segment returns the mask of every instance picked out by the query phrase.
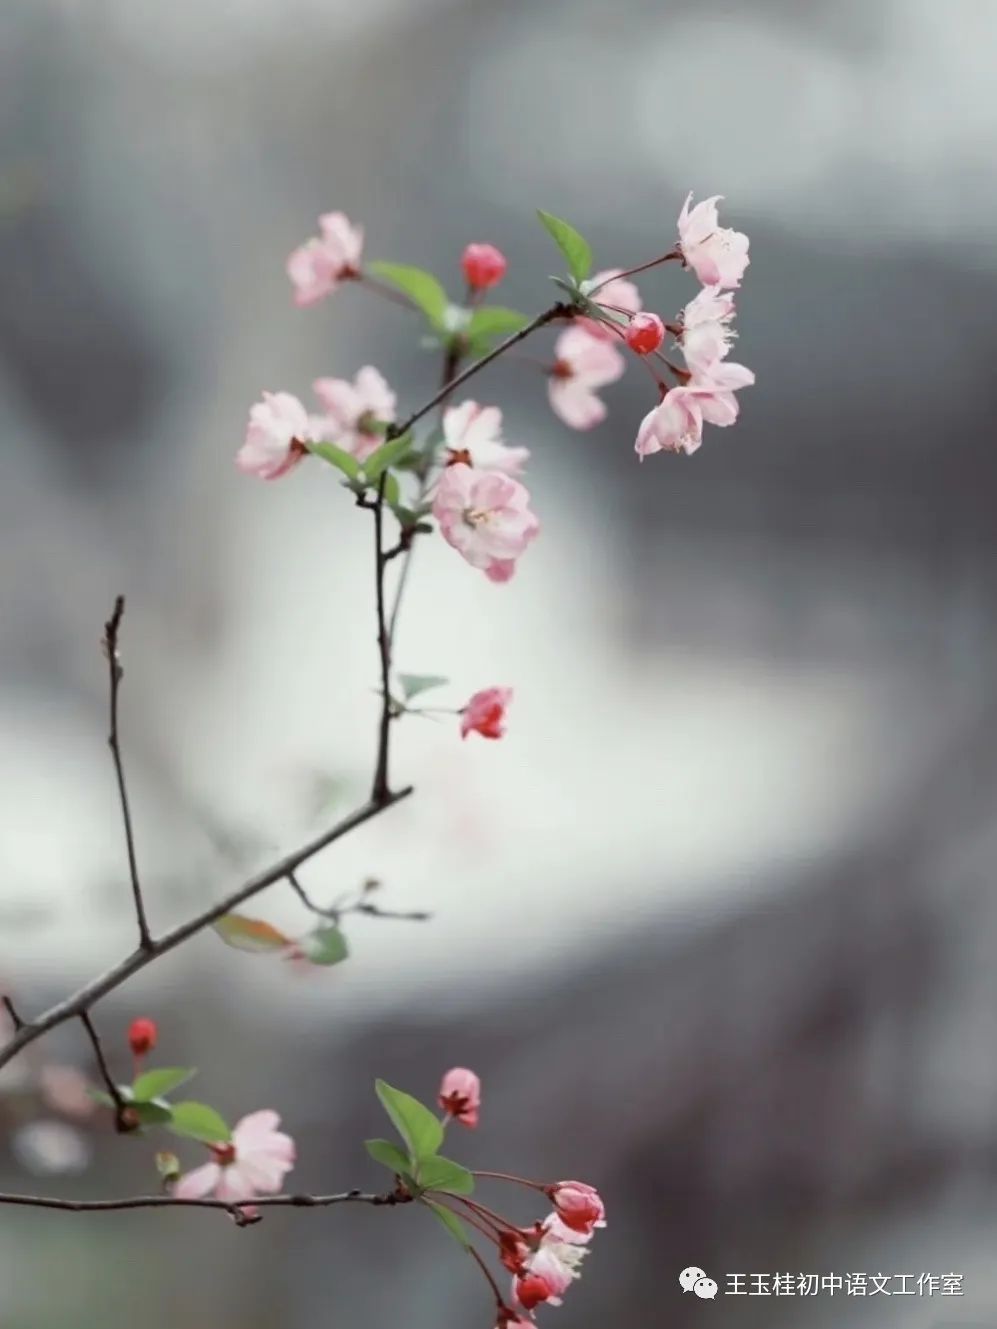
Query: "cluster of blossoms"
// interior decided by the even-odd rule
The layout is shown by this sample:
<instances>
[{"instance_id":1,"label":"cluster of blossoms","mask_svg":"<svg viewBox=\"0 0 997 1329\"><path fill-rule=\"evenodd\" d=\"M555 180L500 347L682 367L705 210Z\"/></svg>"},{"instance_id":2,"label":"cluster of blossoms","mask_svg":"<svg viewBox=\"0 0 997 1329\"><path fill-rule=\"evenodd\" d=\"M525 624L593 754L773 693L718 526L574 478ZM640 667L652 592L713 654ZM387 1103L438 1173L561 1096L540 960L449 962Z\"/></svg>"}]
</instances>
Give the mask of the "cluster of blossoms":
<instances>
[{"instance_id":1,"label":"cluster of blossoms","mask_svg":"<svg viewBox=\"0 0 997 1329\"><path fill-rule=\"evenodd\" d=\"M524 1228L464 1195L459 1200L466 1221L495 1246L500 1263L513 1276L509 1301L499 1295L497 1328L528 1324L536 1308L544 1303L558 1307L571 1284L580 1277L581 1267L595 1231L606 1226L604 1203L596 1189L584 1182L570 1180L546 1183L500 1174L477 1173L516 1183L545 1195L552 1206L552 1212ZM447 1117L471 1129L478 1125L481 1101L481 1086L478 1076L466 1068L455 1068L444 1075L437 1099Z\"/></svg>"}]
</instances>

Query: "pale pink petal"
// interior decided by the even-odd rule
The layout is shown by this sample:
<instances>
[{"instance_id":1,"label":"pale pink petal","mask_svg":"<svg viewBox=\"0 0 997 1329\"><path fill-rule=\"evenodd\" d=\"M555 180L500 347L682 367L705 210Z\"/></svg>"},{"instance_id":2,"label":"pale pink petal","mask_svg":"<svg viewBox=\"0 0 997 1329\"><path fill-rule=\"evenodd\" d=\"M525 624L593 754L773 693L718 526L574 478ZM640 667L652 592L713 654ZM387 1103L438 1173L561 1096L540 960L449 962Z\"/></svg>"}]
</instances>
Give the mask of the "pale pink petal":
<instances>
[{"instance_id":1,"label":"pale pink petal","mask_svg":"<svg viewBox=\"0 0 997 1329\"><path fill-rule=\"evenodd\" d=\"M606 418L607 408L600 398L580 383L572 379L559 379L552 376L548 381L548 393L551 407L566 425L579 430L586 430L594 427Z\"/></svg>"},{"instance_id":2,"label":"pale pink petal","mask_svg":"<svg viewBox=\"0 0 997 1329\"><path fill-rule=\"evenodd\" d=\"M184 1174L174 1183L171 1193L175 1197L187 1200L204 1198L214 1190L220 1179L222 1170L216 1162L209 1162Z\"/></svg>"}]
</instances>

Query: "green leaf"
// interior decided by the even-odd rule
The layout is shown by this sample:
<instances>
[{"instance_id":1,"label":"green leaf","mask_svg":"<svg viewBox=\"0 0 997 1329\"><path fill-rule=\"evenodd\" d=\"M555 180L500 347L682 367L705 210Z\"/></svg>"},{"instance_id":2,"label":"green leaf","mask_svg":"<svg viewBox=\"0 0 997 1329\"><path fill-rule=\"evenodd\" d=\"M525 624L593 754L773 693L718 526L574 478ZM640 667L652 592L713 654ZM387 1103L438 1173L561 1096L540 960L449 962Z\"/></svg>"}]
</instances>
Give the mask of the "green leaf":
<instances>
[{"instance_id":1,"label":"green leaf","mask_svg":"<svg viewBox=\"0 0 997 1329\"><path fill-rule=\"evenodd\" d=\"M374 1160L398 1174L406 1175L411 1172L412 1165L407 1155L396 1145L389 1141L380 1139L365 1140L365 1147L368 1153Z\"/></svg>"},{"instance_id":2,"label":"green leaf","mask_svg":"<svg viewBox=\"0 0 997 1329\"><path fill-rule=\"evenodd\" d=\"M484 339L509 335L519 330L531 321L529 316L508 308L497 306L482 306L475 310L469 323L468 334L473 340Z\"/></svg>"},{"instance_id":3,"label":"green leaf","mask_svg":"<svg viewBox=\"0 0 997 1329\"><path fill-rule=\"evenodd\" d=\"M227 914L218 919L212 926L214 930L227 945L236 949L256 953L264 953L282 950L290 944L290 939L270 924L263 921L236 914Z\"/></svg>"},{"instance_id":4,"label":"green leaf","mask_svg":"<svg viewBox=\"0 0 997 1329\"><path fill-rule=\"evenodd\" d=\"M316 929L301 940L298 944L305 958L313 964L323 966L330 966L340 963L349 956L349 948L347 938L336 925L328 925Z\"/></svg>"},{"instance_id":5,"label":"green leaf","mask_svg":"<svg viewBox=\"0 0 997 1329\"><path fill-rule=\"evenodd\" d=\"M351 480L356 480L360 475L361 467L357 459L343 449L332 443L309 443L305 445L310 453L323 459L338 469Z\"/></svg>"},{"instance_id":6,"label":"green leaf","mask_svg":"<svg viewBox=\"0 0 997 1329\"><path fill-rule=\"evenodd\" d=\"M384 471L403 457L411 449L411 437L407 434L383 444L372 454L366 460L363 465L363 473L369 483L375 483Z\"/></svg>"},{"instance_id":7,"label":"green leaf","mask_svg":"<svg viewBox=\"0 0 997 1329\"><path fill-rule=\"evenodd\" d=\"M439 1156L435 1156L421 1161L416 1172L416 1178L420 1186L425 1189L446 1192L457 1195L469 1195L474 1191L475 1185L474 1177L470 1171L452 1160Z\"/></svg>"},{"instance_id":8,"label":"green leaf","mask_svg":"<svg viewBox=\"0 0 997 1329\"><path fill-rule=\"evenodd\" d=\"M381 1080L376 1080L375 1085L379 1100L408 1148L412 1162L417 1163L436 1154L445 1137L443 1127L432 1111L413 1097L392 1087Z\"/></svg>"},{"instance_id":9,"label":"green leaf","mask_svg":"<svg viewBox=\"0 0 997 1329\"><path fill-rule=\"evenodd\" d=\"M205 1104L193 1101L183 1101L172 1106L170 1128L174 1133L206 1143L228 1143L231 1138L231 1132L224 1120L216 1110Z\"/></svg>"},{"instance_id":10,"label":"green leaf","mask_svg":"<svg viewBox=\"0 0 997 1329\"><path fill-rule=\"evenodd\" d=\"M129 1106L129 1111L134 1113L142 1125L166 1125L171 1123L173 1115L172 1107L166 1103L146 1102L135 1102Z\"/></svg>"},{"instance_id":11,"label":"green leaf","mask_svg":"<svg viewBox=\"0 0 997 1329\"><path fill-rule=\"evenodd\" d=\"M567 222L542 210L538 210L539 218L552 237L564 256L570 273L577 283L581 282L589 273L592 261L592 251L587 241Z\"/></svg>"},{"instance_id":12,"label":"green leaf","mask_svg":"<svg viewBox=\"0 0 997 1329\"><path fill-rule=\"evenodd\" d=\"M398 677L406 700L410 700L424 692L448 683L449 679L443 676L400 673Z\"/></svg>"},{"instance_id":13,"label":"green leaf","mask_svg":"<svg viewBox=\"0 0 997 1329\"><path fill-rule=\"evenodd\" d=\"M194 1077L196 1070L189 1068L161 1068L147 1071L138 1076L132 1086L132 1098L136 1103L147 1102L162 1097Z\"/></svg>"},{"instance_id":14,"label":"green leaf","mask_svg":"<svg viewBox=\"0 0 997 1329\"><path fill-rule=\"evenodd\" d=\"M444 330L446 312L449 302L446 291L434 275L418 267L384 262L367 263L368 270L403 292L424 314L432 326L439 330Z\"/></svg>"},{"instance_id":15,"label":"green leaf","mask_svg":"<svg viewBox=\"0 0 997 1329\"><path fill-rule=\"evenodd\" d=\"M93 1101L113 1109L116 1106L111 1096L105 1091L90 1087L86 1090L88 1095ZM124 1086L119 1086L119 1092L122 1099L126 1103L131 1101L131 1091L130 1087Z\"/></svg>"},{"instance_id":16,"label":"green leaf","mask_svg":"<svg viewBox=\"0 0 997 1329\"><path fill-rule=\"evenodd\" d=\"M463 1249L470 1249L471 1243L464 1227L459 1218L447 1208L430 1200L423 1199L423 1203L433 1212L442 1224Z\"/></svg>"}]
</instances>

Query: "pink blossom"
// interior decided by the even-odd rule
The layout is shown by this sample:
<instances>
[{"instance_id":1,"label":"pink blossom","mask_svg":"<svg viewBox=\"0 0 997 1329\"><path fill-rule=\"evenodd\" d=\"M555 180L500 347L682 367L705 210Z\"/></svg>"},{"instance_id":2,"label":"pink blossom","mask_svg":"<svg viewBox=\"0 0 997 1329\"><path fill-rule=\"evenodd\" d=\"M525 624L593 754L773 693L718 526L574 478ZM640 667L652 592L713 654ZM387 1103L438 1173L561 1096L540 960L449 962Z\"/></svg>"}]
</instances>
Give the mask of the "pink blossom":
<instances>
[{"instance_id":1,"label":"pink blossom","mask_svg":"<svg viewBox=\"0 0 997 1329\"><path fill-rule=\"evenodd\" d=\"M744 272L750 261L748 257L749 239L742 233L719 226L717 204L722 196L714 196L702 201L690 210L691 191L684 204L678 220L678 227L682 257L704 285L725 288L739 287Z\"/></svg>"},{"instance_id":2,"label":"pink blossom","mask_svg":"<svg viewBox=\"0 0 997 1329\"><path fill-rule=\"evenodd\" d=\"M693 373L706 369L727 356L734 334L730 326L735 313L735 304L732 296L713 287L704 287L695 298L686 305L682 315L681 344L686 361Z\"/></svg>"},{"instance_id":3,"label":"pink blossom","mask_svg":"<svg viewBox=\"0 0 997 1329\"><path fill-rule=\"evenodd\" d=\"M378 370L369 365L360 369L352 383L345 379L321 378L314 381L313 389L325 413L311 419L312 435L318 440L333 443L363 461L384 442L383 432L375 427L395 421L396 396Z\"/></svg>"},{"instance_id":4,"label":"pink blossom","mask_svg":"<svg viewBox=\"0 0 997 1329\"><path fill-rule=\"evenodd\" d=\"M584 1182L574 1181L562 1181L550 1188L549 1194L560 1220L569 1228L578 1233L591 1234L595 1228L606 1227L604 1204L597 1190Z\"/></svg>"},{"instance_id":5,"label":"pink blossom","mask_svg":"<svg viewBox=\"0 0 997 1329\"><path fill-rule=\"evenodd\" d=\"M665 326L660 317L652 312L644 311L634 315L625 331L625 342L631 350L640 355L647 355L657 350L662 344L665 334Z\"/></svg>"},{"instance_id":6,"label":"pink blossom","mask_svg":"<svg viewBox=\"0 0 997 1329\"><path fill-rule=\"evenodd\" d=\"M619 276L621 269L607 269L596 274L582 285L582 290L594 303L604 306L615 314L633 315L642 309L642 298L634 282ZM599 340L612 341L615 335L611 329L594 319L584 317L576 320L576 326L581 326Z\"/></svg>"},{"instance_id":7,"label":"pink blossom","mask_svg":"<svg viewBox=\"0 0 997 1329\"><path fill-rule=\"evenodd\" d=\"M488 739L499 739L505 735L505 716L513 695L512 689L504 687L490 687L474 694L461 711L461 737L465 738L473 731Z\"/></svg>"},{"instance_id":8,"label":"pink blossom","mask_svg":"<svg viewBox=\"0 0 997 1329\"><path fill-rule=\"evenodd\" d=\"M687 387L671 388L659 405L645 416L639 428L635 448L641 459L658 451L681 452L690 455L700 448L702 437L703 416L695 392Z\"/></svg>"},{"instance_id":9,"label":"pink blossom","mask_svg":"<svg viewBox=\"0 0 997 1329\"><path fill-rule=\"evenodd\" d=\"M520 475L530 454L527 448L506 446L502 434L502 411L496 406L481 406L473 401L467 401L446 410L443 419L444 441L451 454L451 461L461 461L477 469L496 471L515 476Z\"/></svg>"},{"instance_id":10,"label":"pink blossom","mask_svg":"<svg viewBox=\"0 0 997 1329\"><path fill-rule=\"evenodd\" d=\"M497 285L503 278L507 269L507 261L503 253L493 245L485 243L472 243L465 248L461 261L463 271L469 286L477 290L483 290Z\"/></svg>"},{"instance_id":11,"label":"pink blossom","mask_svg":"<svg viewBox=\"0 0 997 1329\"><path fill-rule=\"evenodd\" d=\"M473 1072L465 1068L453 1068L444 1075L440 1087L438 1099L440 1105L448 1115L466 1127L473 1128L478 1125L481 1100L481 1085L479 1077Z\"/></svg>"},{"instance_id":12,"label":"pink blossom","mask_svg":"<svg viewBox=\"0 0 997 1329\"><path fill-rule=\"evenodd\" d=\"M615 346L592 335L584 327L574 326L562 331L555 344L555 363L548 382L549 400L556 414L569 426L581 430L592 428L605 418L607 409L594 390L620 379L625 369L625 361Z\"/></svg>"},{"instance_id":13,"label":"pink blossom","mask_svg":"<svg viewBox=\"0 0 997 1329\"><path fill-rule=\"evenodd\" d=\"M580 1275L580 1266L588 1252L584 1247L559 1241L551 1233L545 1233L537 1249L526 1257L523 1270L514 1280L514 1297L529 1311L542 1302L560 1306L563 1294Z\"/></svg>"},{"instance_id":14,"label":"pink blossom","mask_svg":"<svg viewBox=\"0 0 997 1329\"><path fill-rule=\"evenodd\" d=\"M236 457L236 463L241 470L267 480L276 479L291 470L307 453L306 443L311 440L311 428L307 412L297 397L285 392L272 393L264 392L262 400L251 408L245 440Z\"/></svg>"},{"instance_id":15,"label":"pink blossom","mask_svg":"<svg viewBox=\"0 0 997 1329\"><path fill-rule=\"evenodd\" d=\"M277 1130L281 1119L273 1110L261 1110L243 1117L233 1129L231 1144L212 1146L215 1160L184 1174L173 1187L173 1195L182 1199L199 1199L213 1193L217 1199L231 1203L249 1202L258 1195L275 1194L280 1191L286 1174L293 1167L296 1152L293 1139Z\"/></svg>"},{"instance_id":16,"label":"pink blossom","mask_svg":"<svg viewBox=\"0 0 997 1329\"><path fill-rule=\"evenodd\" d=\"M295 301L300 307L313 304L330 294L342 281L359 275L364 236L362 227L356 226L340 211L320 216L321 236L312 238L293 251L287 262L287 272L295 288Z\"/></svg>"},{"instance_id":17,"label":"pink blossom","mask_svg":"<svg viewBox=\"0 0 997 1329\"><path fill-rule=\"evenodd\" d=\"M694 374L687 388L696 395L703 420L719 426L731 426L738 419L739 407L735 394L739 390L755 383L755 375L751 370L737 363L723 361L712 364L706 371Z\"/></svg>"},{"instance_id":18,"label":"pink blossom","mask_svg":"<svg viewBox=\"0 0 997 1329\"><path fill-rule=\"evenodd\" d=\"M433 503L433 511L444 537L471 565L484 571L491 580L506 581L513 575L516 561L540 530L539 520L529 507L530 497L528 490L518 480L496 471L480 471L459 462L446 468L441 475Z\"/></svg>"}]
</instances>

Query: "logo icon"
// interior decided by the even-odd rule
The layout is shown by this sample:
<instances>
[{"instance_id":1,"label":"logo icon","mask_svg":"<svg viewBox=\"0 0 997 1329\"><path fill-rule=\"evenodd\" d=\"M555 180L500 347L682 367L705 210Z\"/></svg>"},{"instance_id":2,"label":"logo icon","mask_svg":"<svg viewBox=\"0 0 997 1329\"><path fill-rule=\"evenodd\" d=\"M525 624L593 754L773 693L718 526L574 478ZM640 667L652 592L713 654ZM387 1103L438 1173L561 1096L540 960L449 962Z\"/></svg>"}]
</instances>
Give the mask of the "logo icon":
<instances>
[{"instance_id":1,"label":"logo icon","mask_svg":"<svg viewBox=\"0 0 997 1329\"><path fill-rule=\"evenodd\" d=\"M715 1280L705 1276L695 1282L693 1290L696 1296L702 1299L715 1299L718 1291L718 1286Z\"/></svg>"},{"instance_id":2,"label":"logo icon","mask_svg":"<svg viewBox=\"0 0 997 1329\"><path fill-rule=\"evenodd\" d=\"M696 1284L699 1280L707 1278L704 1270L695 1266L691 1266L683 1270L679 1276L679 1281L684 1293L694 1290Z\"/></svg>"}]
</instances>

